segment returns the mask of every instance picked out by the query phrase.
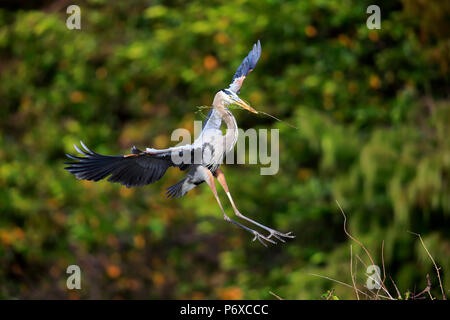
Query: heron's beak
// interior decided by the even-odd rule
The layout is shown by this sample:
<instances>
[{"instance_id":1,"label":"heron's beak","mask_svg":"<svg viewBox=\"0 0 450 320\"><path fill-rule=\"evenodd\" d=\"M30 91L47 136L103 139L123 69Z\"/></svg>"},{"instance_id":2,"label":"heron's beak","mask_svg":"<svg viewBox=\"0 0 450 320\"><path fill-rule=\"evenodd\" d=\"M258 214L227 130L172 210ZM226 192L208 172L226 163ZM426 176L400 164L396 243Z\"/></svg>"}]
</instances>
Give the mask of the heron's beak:
<instances>
[{"instance_id":1,"label":"heron's beak","mask_svg":"<svg viewBox=\"0 0 450 320\"><path fill-rule=\"evenodd\" d=\"M239 98L236 101L235 99L235 103L241 107L253 113L257 114L259 112L257 111L250 106L245 102Z\"/></svg>"}]
</instances>

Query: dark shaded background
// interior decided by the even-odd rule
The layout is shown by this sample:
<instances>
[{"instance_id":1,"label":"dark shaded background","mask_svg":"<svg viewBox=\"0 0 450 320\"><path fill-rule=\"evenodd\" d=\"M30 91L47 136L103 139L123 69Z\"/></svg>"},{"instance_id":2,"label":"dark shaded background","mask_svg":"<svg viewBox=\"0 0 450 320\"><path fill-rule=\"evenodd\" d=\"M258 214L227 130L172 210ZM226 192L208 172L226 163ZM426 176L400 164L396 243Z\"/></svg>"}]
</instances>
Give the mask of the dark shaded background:
<instances>
[{"instance_id":1,"label":"dark shaded background","mask_svg":"<svg viewBox=\"0 0 450 320\"><path fill-rule=\"evenodd\" d=\"M6 1L0 12L0 298L193 298L249 299L272 298L270 290L287 299L317 299L332 288L340 299L355 298L353 290L310 274L315 272L350 284L350 244L343 230L343 218L334 202L337 198L347 213L350 232L365 244L380 267L382 241L387 274L394 279L402 294L408 290L418 292L426 286L426 273L431 275L433 296L441 297L433 267L418 239L407 231L419 232L440 267L445 287L450 289L450 241L449 237L450 189L449 2L416 0L381 2L381 30L366 29L366 9L373 1L318 0L302 1L260 0L204 1ZM235 110L240 128L280 128L280 172L274 176L260 176L258 165L224 167L233 196L242 212L280 230L295 232L297 239L267 249L251 241L248 234L224 222L216 203L207 186L202 185L180 200L166 200L163 191L183 175L173 168L162 181L148 187L129 189L114 184L78 181L63 169L64 153L73 152L72 144L81 140L101 154L125 154L131 146L169 147L171 131L182 126L192 130L193 120L203 118L195 106L210 105L216 91L227 86L237 66L257 39L261 39L263 51L259 65L246 81L240 95L259 110L266 111L298 126L299 131L265 117ZM353 253L357 284L362 291L366 281L365 266L369 262L363 251L353 242ZM82 290L66 290L66 269L69 264L78 264L82 271ZM82 30L66 29L66 6L77 3L81 8Z\"/></svg>"}]
</instances>

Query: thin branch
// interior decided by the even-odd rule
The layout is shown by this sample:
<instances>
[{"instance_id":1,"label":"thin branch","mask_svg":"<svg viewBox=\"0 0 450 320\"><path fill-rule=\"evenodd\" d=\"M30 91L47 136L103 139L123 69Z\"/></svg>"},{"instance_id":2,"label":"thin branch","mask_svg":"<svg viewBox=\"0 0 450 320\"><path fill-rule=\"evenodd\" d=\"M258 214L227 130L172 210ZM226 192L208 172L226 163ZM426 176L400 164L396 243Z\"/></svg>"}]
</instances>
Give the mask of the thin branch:
<instances>
[{"instance_id":1,"label":"thin branch","mask_svg":"<svg viewBox=\"0 0 450 320\"><path fill-rule=\"evenodd\" d=\"M347 231L346 226L346 221L347 219L345 214L342 208L337 199L335 200L344 218L344 225L343 227L345 232L347 236L361 246L366 253L370 260L372 265L376 265L375 264L373 260L372 257L369 252L366 248L360 241L355 238ZM394 300L394 299L386 288L383 283L380 283L381 287L389 297L390 299Z\"/></svg>"},{"instance_id":2,"label":"thin branch","mask_svg":"<svg viewBox=\"0 0 450 320\"><path fill-rule=\"evenodd\" d=\"M331 299L334 292L334 289L330 290L329 291L329 292L326 298L326 300L330 300Z\"/></svg>"},{"instance_id":3,"label":"thin branch","mask_svg":"<svg viewBox=\"0 0 450 320\"><path fill-rule=\"evenodd\" d=\"M425 244L420 234L409 231L408 232L410 233L417 236L420 240L422 245L427 253L433 264L435 268L439 282L440 287L442 295L443 300L447 300L443 287L440 276L440 272L439 271L440 269L435 262L435 261L425 245Z\"/></svg>"},{"instance_id":4,"label":"thin branch","mask_svg":"<svg viewBox=\"0 0 450 320\"><path fill-rule=\"evenodd\" d=\"M352 288L353 288L352 286L346 283L329 277L316 274L310 273L310 275L318 277L332 281L333 281L347 287ZM359 293L363 294L364 295L368 298L372 298L369 295L362 291L358 289L357 289ZM388 297L380 295L380 297L387 298L389 298Z\"/></svg>"},{"instance_id":5,"label":"thin branch","mask_svg":"<svg viewBox=\"0 0 450 320\"><path fill-rule=\"evenodd\" d=\"M285 300L271 291L268 292L279 300Z\"/></svg>"},{"instance_id":6,"label":"thin branch","mask_svg":"<svg viewBox=\"0 0 450 320\"><path fill-rule=\"evenodd\" d=\"M428 292L430 295L431 285L431 281L428 273L426 276L427 280L427 284L426 288L416 295L414 296L414 300L415 299L423 295L423 294ZM432 300L434 299L432 298L431 298Z\"/></svg>"},{"instance_id":7,"label":"thin branch","mask_svg":"<svg viewBox=\"0 0 450 320\"><path fill-rule=\"evenodd\" d=\"M359 300L360 300L357 288L356 287L355 279L353 273L353 258L352 249L352 245L350 245L350 272L353 285L354 290L358 301Z\"/></svg>"},{"instance_id":8,"label":"thin branch","mask_svg":"<svg viewBox=\"0 0 450 320\"><path fill-rule=\"evenodd\" d=\"M390 277L391 281L392 282L397 293L399 299L401 298L401 294L397 286L392 278L393 277Z\"/></svg>"},{"instance_id":9,"label":"thin branch","mask_svg":"<svg viewBox=\"0 0 450 320\"><path fill-rule=\"evenodd\" d=\"M356 256L364 266L367 270L367 264L365 264L365 263L358 254L357 256L356 254Z\"/></svg>"},{"instance_id":10,"label":"thin branch","mask_svg":"<svg viewBox=\"0 0 450 320\"><path fill-rule=\"evenodd\" d=\"M385 266L384 257L384 239L382 242L381 253L382 265L383 273L383 277L382 284L384 285L386 278ZM377 290L377 295L376 293L377 297L381 288Z\"/></svg>"}]
</instances>

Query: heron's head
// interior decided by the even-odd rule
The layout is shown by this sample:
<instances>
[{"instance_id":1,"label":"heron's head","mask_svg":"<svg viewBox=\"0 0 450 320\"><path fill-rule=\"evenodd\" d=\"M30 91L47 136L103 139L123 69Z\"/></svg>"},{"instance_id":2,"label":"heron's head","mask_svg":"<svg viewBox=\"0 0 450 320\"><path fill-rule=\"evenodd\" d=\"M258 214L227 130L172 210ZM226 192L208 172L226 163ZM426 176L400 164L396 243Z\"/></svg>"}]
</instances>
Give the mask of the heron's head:
<instances>
[{"instance_id":1,"label":"heron's head","mask_svg":"<svg viewBox=\"0 0 450 320\"><path fill-rule=\"evenodd\" d=\"M228 89L223 89L217 93L215 99L219 99L219 101L223 102L224 107L225 106L233 104L237 105L253 113L258 113L258 112L241 99L239 98L237 94Z\"/></svg>"}]
</instances>

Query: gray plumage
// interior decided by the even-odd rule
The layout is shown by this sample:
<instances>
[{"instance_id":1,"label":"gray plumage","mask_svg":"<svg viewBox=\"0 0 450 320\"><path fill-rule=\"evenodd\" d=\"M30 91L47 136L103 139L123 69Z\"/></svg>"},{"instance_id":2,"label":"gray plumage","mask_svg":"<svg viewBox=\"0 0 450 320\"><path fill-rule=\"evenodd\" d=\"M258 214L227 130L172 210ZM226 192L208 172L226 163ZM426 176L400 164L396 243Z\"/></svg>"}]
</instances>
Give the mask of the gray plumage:
<instances>
[{"instance_id":1,"label":"gray plumage","mask_svg":"<svg viewBox=\"0 0 450 320\"><path fill-rule=\"evenodd\" d=\"M130 154L113 156L99 154L90 150L81 142L81 148L75 145L75 150L83 156L66 155L74 162L66 162L65 169L80 179L95 181L106 179L110 182L117 182L129 188L151 184L161 179L169 167L177 167L181 170L187 170L187 174L183 179L167 189L167 197L172 198L181 197L200 184L206 182L213 192L224 216L225 220L238 226L253 234L259 241L265 245L264 241L274 243L273 237L283 241L282 237L293 237L289 233L285 234L260 224L253 220L244 216L237 211L227 187L223 173L219 168L226 153L232 150L238 139L238 127L235 119L227 106L231 104L235 104L254 113L258 112L237 96L245 78L255 67L261 55L261 46L259 40L238 68L228 89L223 89L216 93L212 104L212 108L204 122L201 133L192 144L164 149L147 148L143 151L133 146ZM236 215L270 232L269 236L264 236L260 233L241 224L229 218L224 212L215 188L214 177L218 180L225 189L235 211ZM222 121L226 123L227 129L225 136L221 130Z\"/></svg>"}]
</instances>

